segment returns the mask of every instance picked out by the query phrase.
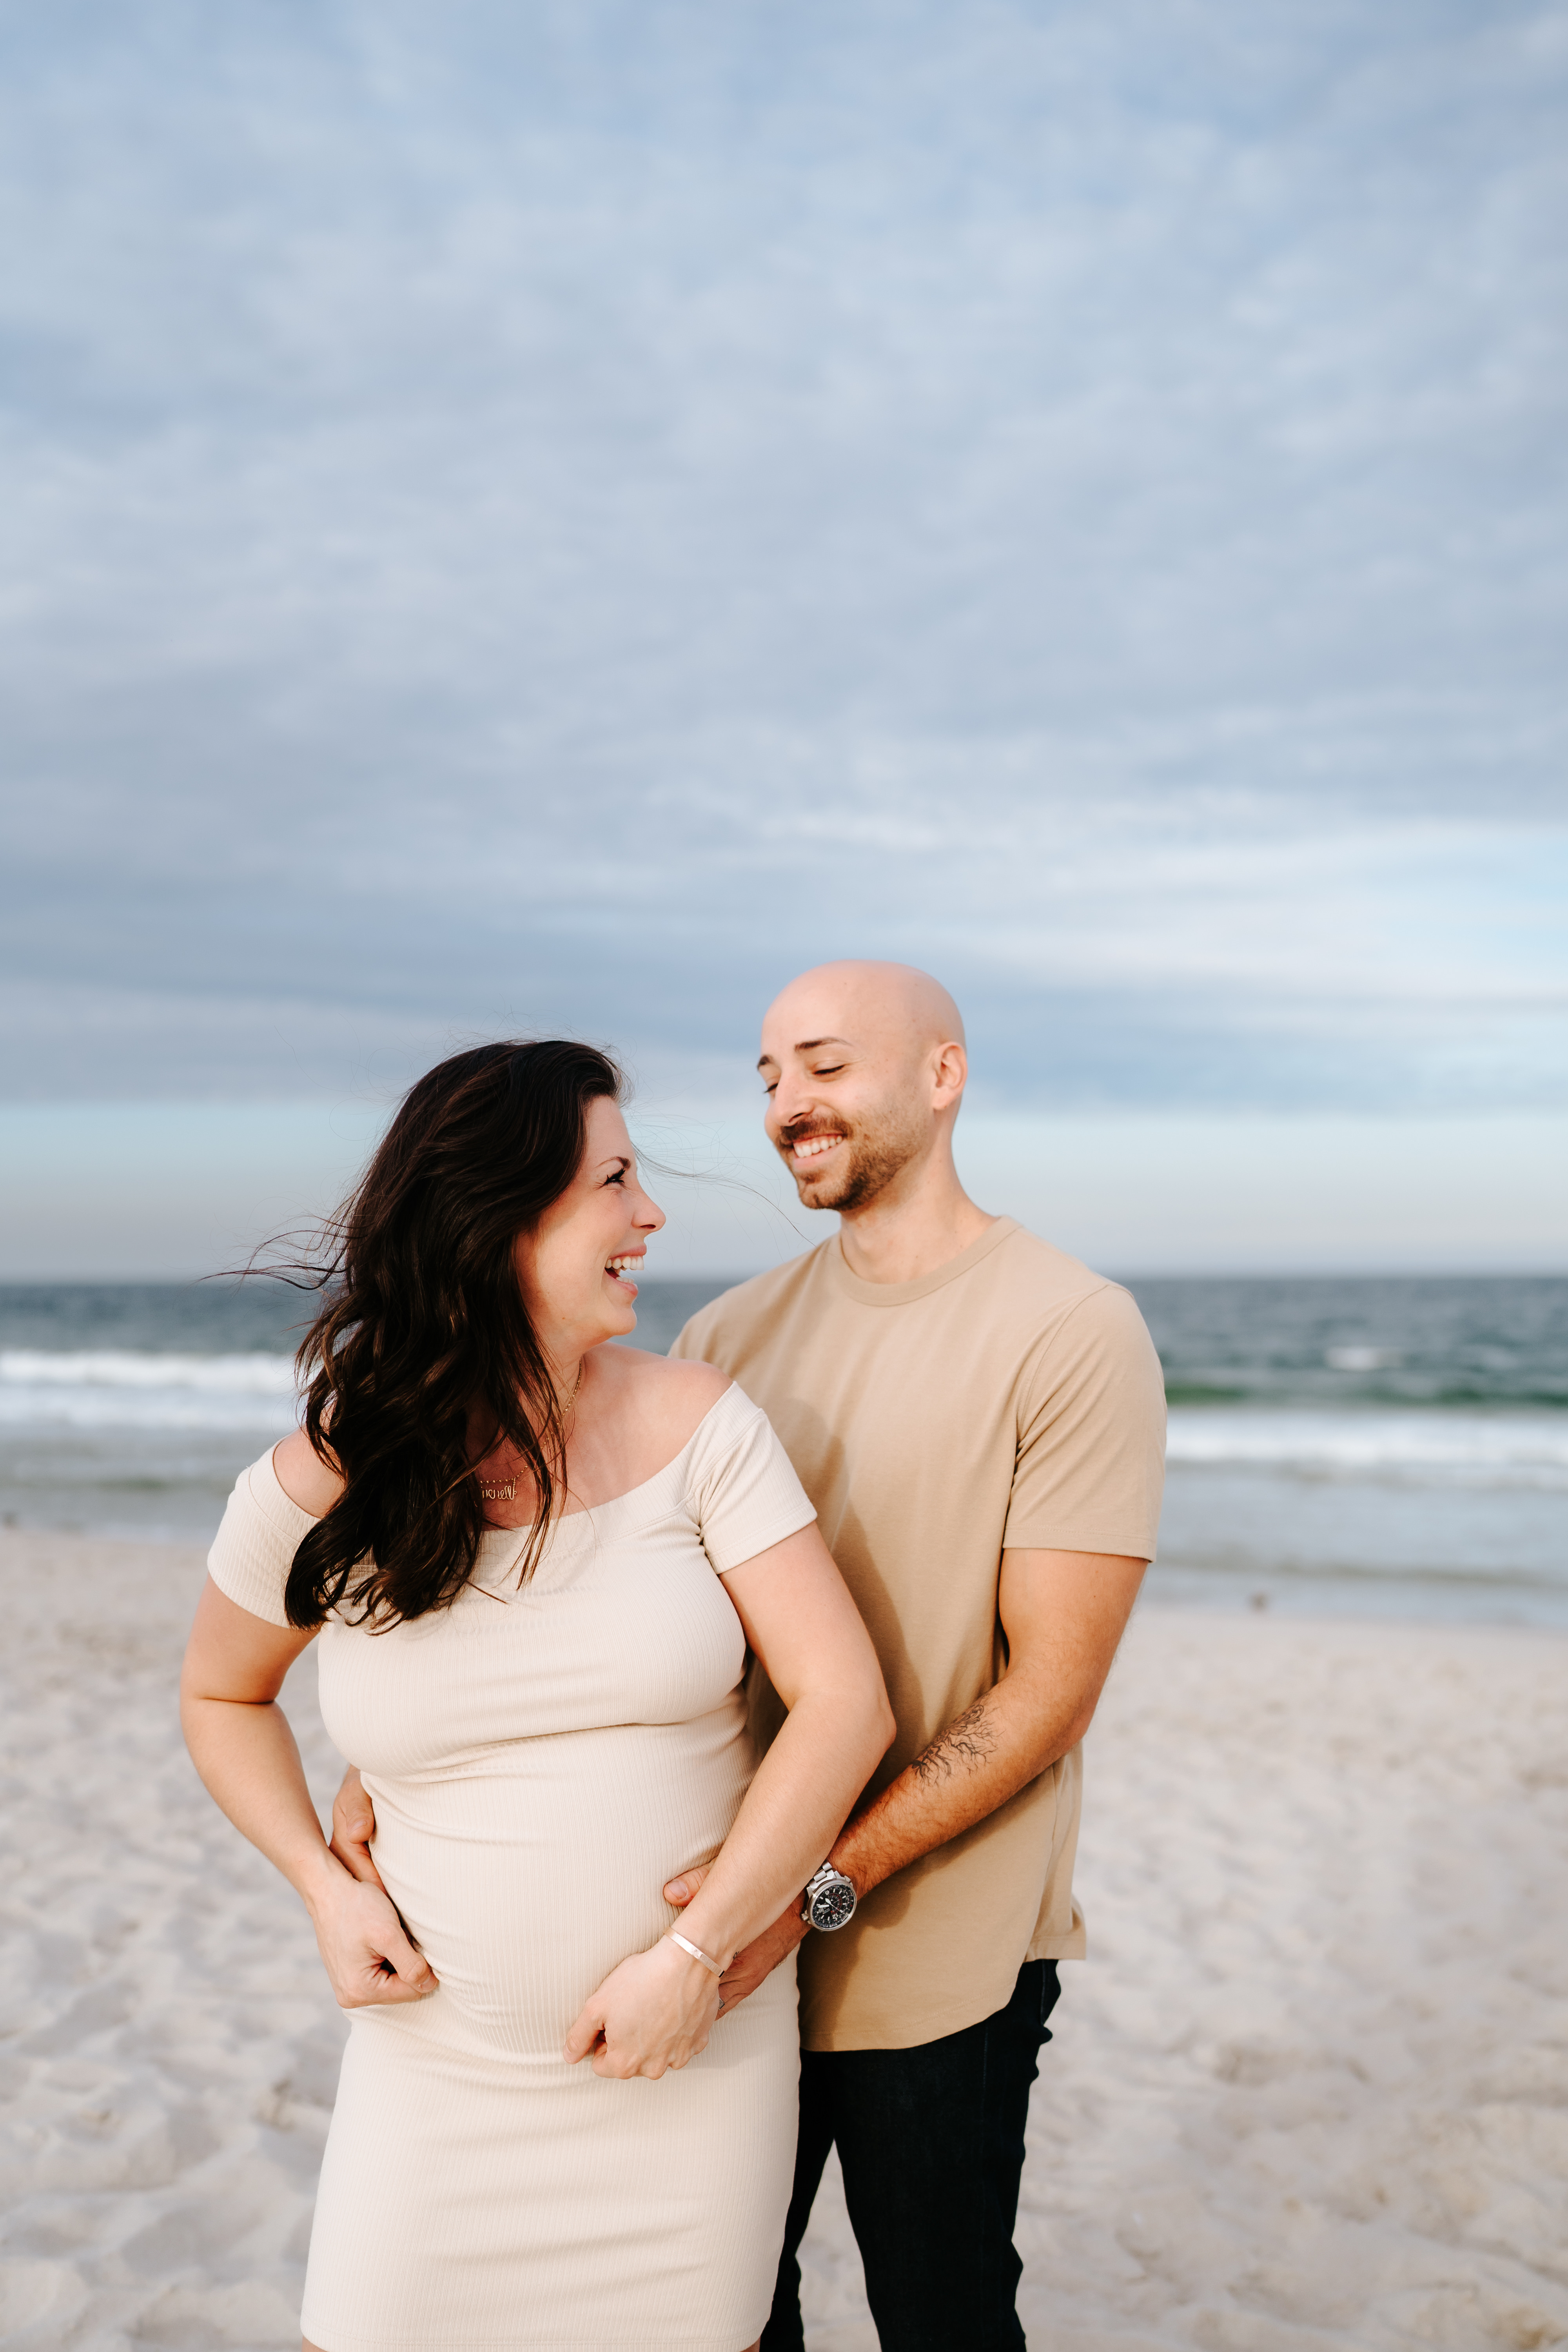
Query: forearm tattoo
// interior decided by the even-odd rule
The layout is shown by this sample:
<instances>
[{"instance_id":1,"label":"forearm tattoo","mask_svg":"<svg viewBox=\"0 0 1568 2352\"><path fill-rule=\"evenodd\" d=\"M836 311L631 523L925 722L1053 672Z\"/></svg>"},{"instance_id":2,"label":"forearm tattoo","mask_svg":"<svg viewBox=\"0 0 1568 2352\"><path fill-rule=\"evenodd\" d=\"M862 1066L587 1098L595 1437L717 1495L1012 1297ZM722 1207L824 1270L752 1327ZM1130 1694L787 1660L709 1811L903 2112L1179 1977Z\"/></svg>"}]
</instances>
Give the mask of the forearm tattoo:
<instances>
[{"instance_id":1,"label":"forearm tattoo","mask_svg":"<svg viewBox=\"0 0 1568 2352\"><path fill-rule=\"evenodd\" d=\"M972 1771L983 1766L994 1752L997 1743L985 1696L979 1699L952 1720L912 1761L910 1768L922 1782L946 1781L958 1768Z\"/></svg>"}]
</instances>

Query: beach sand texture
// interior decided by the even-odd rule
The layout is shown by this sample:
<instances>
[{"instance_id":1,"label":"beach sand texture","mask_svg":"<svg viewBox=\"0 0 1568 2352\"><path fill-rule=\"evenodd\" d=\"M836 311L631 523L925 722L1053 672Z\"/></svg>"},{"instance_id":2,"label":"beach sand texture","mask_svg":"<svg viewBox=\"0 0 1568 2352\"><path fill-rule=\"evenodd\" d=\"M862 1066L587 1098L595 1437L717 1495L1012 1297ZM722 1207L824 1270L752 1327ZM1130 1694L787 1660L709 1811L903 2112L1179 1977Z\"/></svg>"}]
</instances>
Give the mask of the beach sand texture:
<instances>
[{"instance_id":1,"label":"beach sand texture","mask_svg":"<svg viewBox=\"0 0 1568 2352\"><path fill-rule=\"evenodd\" d=\"M1040 2352L1313 2352L1326 2347L1536 2347L1568 2340L1568 1643L1551 1636L1144 1612L1135 1621L1092 1736L1081 1878L1094 1958L1068 1970L1056 2041L1044 2055L1020 2223L1026 2328ZM295 1898L222 1822L194 1779L174 1722L174 1674L203 1564L198 1551L0 1534L5 1615L5 1922L0 2343L39 2347L268 2347L292 2345L311 2199L342 2034ZM875 2344L837 2182L826 2183L808 2246L808 2340L816 2352L870 2352ZM288 1701L323 1804L338 1777L304 1661Z\"/></svg>"}]
</instances>

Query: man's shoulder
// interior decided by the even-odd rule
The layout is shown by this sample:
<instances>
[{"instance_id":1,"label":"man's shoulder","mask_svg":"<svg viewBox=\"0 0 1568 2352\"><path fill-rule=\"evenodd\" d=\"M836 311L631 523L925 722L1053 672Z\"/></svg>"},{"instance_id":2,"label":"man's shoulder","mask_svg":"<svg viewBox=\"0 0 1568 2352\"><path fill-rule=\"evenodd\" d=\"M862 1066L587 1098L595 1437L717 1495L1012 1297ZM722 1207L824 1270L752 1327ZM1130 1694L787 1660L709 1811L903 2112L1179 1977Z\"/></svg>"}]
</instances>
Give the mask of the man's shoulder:
<instances>
[{"instance_id":1,"label":"man's shoulder","mask_svg":"<svg viewBox=\"0 0 1568 2352\"><path fill-rule=\"evenodd\" d=\"M996 1272L989 1289L985 1319L998 1338L1008 1332L1022 1361L1034 1363L1037 1374L1052 1377L1052 1368L1097 1358L1129 1364L1154 1362L1154 1350L1141 1309L1126 1286L1017 1224L994 1255Z\"/></svg>"},{"instance_id":2,"label":"man's shoulder","mask_svg":"<svg viewBox=\"0 0 1568 2352\"><path fill-rule=\"evenodd\" d=\"M995 1255L997 1286L1013 1295L1025 1312L1072 1310L1091 1298L1108 1297L1132 1302L1124 1286L1010 1218L1010 1229Z\"/></svg>"},{"instance_id":3,"label":"man's shoulder","mask_svg":"<svg viewBox=\"0 0 1568 2352\"><path fill-rule=\"evenodd\" d=\"M814 1280L824 1251L833 1245L830 1240L778 1266L731 1287L690 1317L670 1349L672 1356L700 1359L731 1370L731 1360L766 1339L799 1293Z\"/></svg>"},{"instance_id":4,"label":"man's shoulder","mask_svg":"<svg viewBox=\"0 0 1568 2352\"><path fill-rule=\"evenodd\" d=\"M1163 1387L1158 1355L1136 1299L1126 1287L1019 1226L996 1256L1006 1259L1007 1286L998 1296L997 1315L1005 1318L1017 1346L1024 1402L1058 1392L1062 1383L1112 1381L1118 1391L1157 1398L1160 1412L1163 1410Z\"/></svg>"}]
</instances>

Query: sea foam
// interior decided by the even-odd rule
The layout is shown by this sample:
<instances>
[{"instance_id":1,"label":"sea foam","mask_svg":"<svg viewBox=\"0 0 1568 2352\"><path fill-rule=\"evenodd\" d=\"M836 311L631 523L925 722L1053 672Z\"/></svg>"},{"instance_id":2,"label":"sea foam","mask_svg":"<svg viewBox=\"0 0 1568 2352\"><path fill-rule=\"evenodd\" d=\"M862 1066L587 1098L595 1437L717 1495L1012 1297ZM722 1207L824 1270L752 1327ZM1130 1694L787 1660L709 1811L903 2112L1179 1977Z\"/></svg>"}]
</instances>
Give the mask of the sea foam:
<instances>
[{"instance_id":1,"label":"sea foam","mask_svg":"<svg viewBox=\"0 0 1568 2352\"><path fill-rule=\"evenodd\" d=\"M1169 1415L1168 1459L1172 1464L1204 1467L1247 1466L1325 1477L1568 1490L1568 1417L1559 1413L1359 1411L1355 1412L1173 1407Z\"/></svg>"},{"instance_id":2,"label":"sea foam","mask_svg":"<svg viewBox=\"0 0 1568 2352\"><path fill-rule=\"evenodd\" d=\"M212 1356L109 1349L80 1351L0 1350L0 1424L12 1427L133 1428L147 1430L280 1431L292 1424L296 1385L292 1359L272 1354Z\"/></svg>"}]
</instances>

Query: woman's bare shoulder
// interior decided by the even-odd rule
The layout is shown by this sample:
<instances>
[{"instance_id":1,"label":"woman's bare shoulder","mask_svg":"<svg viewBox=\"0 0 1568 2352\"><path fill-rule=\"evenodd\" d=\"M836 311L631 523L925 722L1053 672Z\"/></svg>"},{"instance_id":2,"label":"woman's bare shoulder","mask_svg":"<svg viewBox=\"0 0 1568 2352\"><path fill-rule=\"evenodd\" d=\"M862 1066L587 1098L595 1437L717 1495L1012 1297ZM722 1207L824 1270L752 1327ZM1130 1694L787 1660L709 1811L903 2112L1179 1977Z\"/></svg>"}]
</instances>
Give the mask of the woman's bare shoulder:
<instances>
[{"instance_id":1,"label":"woman's bare shoulder","mask_svg":"<svg viewBox=\"0 0 1568 2352\"><path fill-rule=\"evenodd\" d=\"M732 1385L729 1375L706 1363L689 1360L674 1360L642 1350L619 1347L603 1351L616 1360L613 1375L622 1382L640 1423L656 1428L670 1454L679 1451L719 1400Z\"/></svg>"},{"instance_id":2,"label":"woman's bare shoulder","mask_svg":"<svg viewBox=\"0 0 1568 2352\"><path fill-rule=\"evenodd\" d=\"M326 1516L343 1492L343 1478L316 1454L303 1430L299 1430L274 1448L272 1459L274 1472L285 1495L300 1508L317 1519Z\"/></svg>"}]
</instances>

